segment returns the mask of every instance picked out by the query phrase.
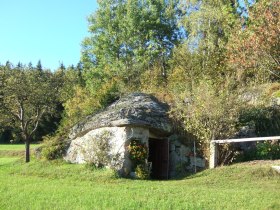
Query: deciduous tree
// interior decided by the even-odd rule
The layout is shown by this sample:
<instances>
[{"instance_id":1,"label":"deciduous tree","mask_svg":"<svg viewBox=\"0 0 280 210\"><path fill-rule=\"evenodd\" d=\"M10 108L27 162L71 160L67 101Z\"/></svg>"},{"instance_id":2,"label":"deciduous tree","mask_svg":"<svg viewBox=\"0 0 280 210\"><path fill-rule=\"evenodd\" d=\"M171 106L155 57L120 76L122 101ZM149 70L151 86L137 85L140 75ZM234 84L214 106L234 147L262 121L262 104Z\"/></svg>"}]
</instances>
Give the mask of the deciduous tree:
<instances>
[{"instance_id":1,"label":"deciduous tree","mask_svg":"<svg viewBox=\"0 0 280 210\"><path fill-rule=\"evenodd\" d=\"M82 58L85 67L87 84L91 90L98 90L103 82L104 84L113 77L117 77L125 84L131 87L139 85L140 75L147 70L156 62L162 64L162 76L166 75L166 59L171 56L171 51L175 45L180 41L180 31L177 22L180 15L178 7L178 0L139 0L135 1L129 0L108 0L106 1L99 1L99 8L89 19L90 27L89 25L90 36L84 40L83 45Z\"/></svg>"},{"instance_id":2,"label":"deciduous tree","mask_svg":"<svg viewBox=\"0 0 280 210\"><path fill-rule=\"evenodd\" d=\"M22 67L11 68L5 67L1 67L0 77L1 79L0 108L0 122L6 124L10 124L15 129L19 129L21 134L21 139L25 142L26 148L26 162L30 162L30 143L34 134L38 128L40 122L44 116L44 115L53 113L56 103L57 98L54 82L55 78L51 72L47 71L37 71Z\"/></svg>"},{"instance_id":3,"label":"deciduous tree","mask_svg":"<svg viewBox=\"0 0 280 210\"><path fill-rule=\"evenodd\" d=\"M271 79L280 79L280 23L279 21L280 17L279 13L280 9L280 2L273 0L259 0L252 8L249 13L248 23L245 28L239 28L232 36L227 47L228 51L227 55L229 63L234 70L241 81L247 82L250 80L256 79L260 82L266 82Z\"/></svg>"}]
</instances>

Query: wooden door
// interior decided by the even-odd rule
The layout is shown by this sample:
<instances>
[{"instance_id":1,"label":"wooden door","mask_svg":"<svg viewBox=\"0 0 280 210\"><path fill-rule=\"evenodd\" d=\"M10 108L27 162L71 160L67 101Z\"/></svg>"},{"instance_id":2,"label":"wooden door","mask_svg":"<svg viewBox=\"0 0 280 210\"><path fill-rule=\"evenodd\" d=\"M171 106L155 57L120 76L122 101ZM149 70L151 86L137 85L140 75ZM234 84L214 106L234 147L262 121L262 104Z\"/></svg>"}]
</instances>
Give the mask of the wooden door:
<instances>
[{"instance_id":1,"label":"wooden door","mask_svg":"<svg viewBox=\"0 0 280 210\"><path fill-rule=\"evenodd\" d=\"M169 159L169 143L167 139L150 139L149 142L149 157L148 161L152 163L151 179L168 179Z\"/></svg>"}]
</instances>

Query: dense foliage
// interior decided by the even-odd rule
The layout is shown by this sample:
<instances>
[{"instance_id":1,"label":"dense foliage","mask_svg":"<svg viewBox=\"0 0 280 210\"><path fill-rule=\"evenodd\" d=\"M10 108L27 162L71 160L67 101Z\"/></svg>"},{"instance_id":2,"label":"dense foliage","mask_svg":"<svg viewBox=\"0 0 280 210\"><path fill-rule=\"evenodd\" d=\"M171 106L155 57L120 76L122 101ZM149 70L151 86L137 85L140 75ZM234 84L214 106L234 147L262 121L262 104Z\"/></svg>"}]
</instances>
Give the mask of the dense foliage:
<instances>
[{"instance_id":1,"label":"dense foliage","mask_svg":"<svg viewBox=\"0 0 280 210\"><path fill-rule=\"evenodd\" d=\"M140 142L140 140L131 140L130 144L128 145L127 150L128 150L130 159L136 162L137 163L144 163L145 161L148 157L148 149L146 144Z\"/></svg>"},{"instance_id":2,"label":"dense foliage","mask_svg":"<svg viewBox=\"0 0 280 210\"><path fill-rule=\"evenodd\" d=\"M131 140L128 146L127 145L127 149L129 156L129 157L132 161L135 169L136 177L140 179L149 179L150 177L150 173L151 173L149 165L147 162L148 156L148 148L146 144L141 142L141 140L137 139L131 139Z\"/></svg>"},{"instance_id":3,"label":"dense foliage","mask_svg":"<svg viewBox=\"0 0 280 210\"><path fill-rule=\"evenodd\" d=\"M29 148L30 142L41 140L44 135L54 133L58 127L58 124L62 116L63 108L63 103L72 97L72 82L79 79L70 76L73 69L71 68L66 71L63 66L54 72L42 68L40 60L35 68L30 64L26 67L20 63L16 66L14 66L8 62L4 66L0 66L1 91L0 94L0 127L6 135L4 137L9 138L10 142L24 141L26 145L26 162L29 162Z\"/></svg>"},{"instance_id":4,"label":"dense foliage","mask_svg":"<svg viewBox=\"0 0 280 210\"><path fill-rule=\"evenodd\" d=\"M54 113L57 104L56 95L58 86L56 84L56 78L48 71L43 71L40 69L25 68L20 64L13 68L8 65L1 67L1 80L2 80L0 108L1 116L1 122L7 126L13 127L18 133L26 145L26 162L29 162L29 146L34 134L37 130L41 121L45 115Z\"/></svg>"},{"instance_id":5,"label":"dense foliage","mask_svg":"<svg viewBox=\"0 0 280 210\"><path fill-rule=\"evenodd\" d=\"M174 46L179 43L181 35L177 22L180 17L179 0L168 0L170 1L159 0L155 1L149 0L142 1L138 0L134 1L118 0L109 0L107 1L99 1L99 8L89 19L89 25L90 36L85 39L83 43L83 47L82 58L85 66L86 84L95 95L98 89L113 79L117 79L118 85L125 85L125 89L137 88L142 73L149 70L156 64L160 64L162 68L162 76L166 75L167 62L171 55L171 51Z\"/></svg>"},{"instance_id":6,"label":"dense foliage","mask_svg":"<svg viewBox=\"0 0 280 210\"><path fill-rule=\"evenodd\" d=\"M206 158L209 154L208 142L212 139L233 137L243 125L255 128L257 135L280 135L278 98L280 91L279 59L280 55L279 30L279 17L280 5L278 1L272 0L247 1L227 0L189 0L185 1L175 0L107 0L98 2L100 7L89 18L89 36L84 39L82 46L81 64L66 68L62 65L54 72L43 70L40 62L32 71L25 67L11 68L9 63L5 66L1 66L1 94L7 90L6 94L14 91L25 102L26 97L30 95L29 103L25 106L29 113L37 113L34 104L39 103L47 104L48 113L59 113L62 118L57 135L87 115L94 113L106 106L123 94L134 91L139 91L153 94L170 105L171 109L170 115L173 119L176 127L183 133L189 133L196 139L201 151ZM4 130L2 136L7 136L10 129L14 134L27 130L32 133L32 126L36 125L36 117L30 117L26 129L20 130L19 121L1 122L0 129ZM5 103L12 105L11 109L17 110L15 99L12 95L7 98ZM225 147L221 153L230 158L231 148ZM42 128L49 126L47 114ZM24 92L32 93L24 96ZM6 81L7 76L12 79Z\"/></svg>"}]
</instances>

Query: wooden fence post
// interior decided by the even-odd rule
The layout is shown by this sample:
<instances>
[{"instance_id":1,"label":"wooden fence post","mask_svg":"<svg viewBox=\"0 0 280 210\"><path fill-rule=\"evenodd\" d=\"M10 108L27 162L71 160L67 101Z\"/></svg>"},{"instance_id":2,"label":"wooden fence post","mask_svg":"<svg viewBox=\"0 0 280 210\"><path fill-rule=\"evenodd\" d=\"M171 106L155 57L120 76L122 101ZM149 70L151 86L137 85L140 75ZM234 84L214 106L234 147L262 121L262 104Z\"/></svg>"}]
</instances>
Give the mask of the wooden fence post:
<instances>
[{"instance_id":1,"label":"wooden fence post","mask_svg":"<svg viewBox=\"0 0 280 210\"><path fill-rule=\"evenodd\" d=\"M209 168L211 169L216 167L217 163L217 154L218 156L217 151L218 153L217 148L217 144L213 141L211 141L210 144L210 153Z\"/></svg>"}]
</instances>

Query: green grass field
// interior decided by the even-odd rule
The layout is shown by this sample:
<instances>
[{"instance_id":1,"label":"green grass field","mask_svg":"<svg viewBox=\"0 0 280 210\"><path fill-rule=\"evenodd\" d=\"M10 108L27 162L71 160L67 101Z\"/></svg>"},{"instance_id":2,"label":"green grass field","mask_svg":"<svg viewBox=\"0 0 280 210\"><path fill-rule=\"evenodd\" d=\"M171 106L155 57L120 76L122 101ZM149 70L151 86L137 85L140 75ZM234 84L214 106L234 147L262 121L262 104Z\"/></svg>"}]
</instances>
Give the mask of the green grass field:
<instances>
[{"instance_id":1,"label":"green grass field","mask_svg":"<svg viewBox=\"0 0 280 210\"><path fill-rule=\"evenodd\" d=\"M23 144L0 144L0 157L22 157L25 153L25 145ZM30 146L31 152L32 154L33 149L39 146L39 144L31 144Z\"/></svg>"},{"instance_id":2,"label":"green grass field","mask_svg":"<svg viewBox=\"0 0 280 210\"><path fill-rule=\"evenodd\" d=\"M14 151L25 150L25 145L23 144L0 144L0 151L3 150ZM33 148L35 148L39 145L37 144L31 144L30 146L31 150Z\"/></svg>"},{"instance_id":3,"label":"green grass field","mask_svg":"<svg viewBox=\"0 0 280 210\"><path fill-rule=\"evenodd\" d=\"M243 163L211 170L207 170L179 180L157 181L147 181L116 178L111 170L96 170L90 167L83 165L68 164L61 161L50 162L33 160L28 164L23 163L23 158L17 157L0 157L0 209L95 209L255 209L280 209L280 175L270 168L270 164L280 164L280 161L270 162Z\"/></svg>"}]
</instances>

